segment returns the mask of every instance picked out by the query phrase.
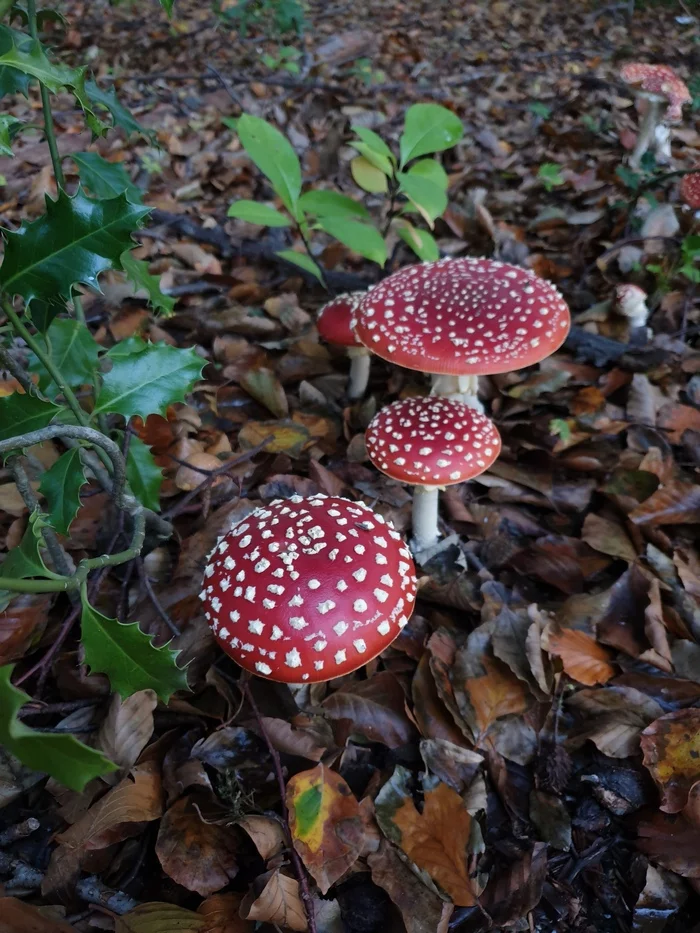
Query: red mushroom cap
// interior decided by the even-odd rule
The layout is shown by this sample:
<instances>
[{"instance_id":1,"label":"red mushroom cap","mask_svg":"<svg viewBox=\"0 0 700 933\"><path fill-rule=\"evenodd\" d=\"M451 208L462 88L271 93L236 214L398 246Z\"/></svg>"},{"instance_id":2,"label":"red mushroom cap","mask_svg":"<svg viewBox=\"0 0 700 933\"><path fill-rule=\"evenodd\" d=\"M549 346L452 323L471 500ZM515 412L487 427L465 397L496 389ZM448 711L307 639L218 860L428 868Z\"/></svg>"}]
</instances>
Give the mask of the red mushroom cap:
<instances>
[{"instance_id":1,"label":"red mushroom cap","mask_svg":"<svg viewBox=\"0 0 700 933\"><path fill-rule=\"evenodd\" d=\"M616 300L619 307L624 308L630 306L636 306L641 302L645 302L647 298L647 293L638 286L630 283L626 283L615 286L615 292Z\"/></svg>"},{"instance_id":2,"label":"red mushroom cap","mask_svg":"<svg viewBox=\"0 0 700 933\"><path fill-rule=\"evenodd\" d=\"M317 328L321 337L329 343L347 347L362 346L351 326L355 309L364 295L364 291L341 294L323 306L319 313L317 320Z\"/></svg>"},{"instance_id":3,"label":"red mushroom cap","mask_svg":"<svg viewBox=\"0 0 700 933\"><path fill-rule=\"evenodd\" d=\"M461 402L445 398L432 396L409 398L395 402L380 411L371 421L365 435L367 451L371 461L379 470L394 479L414 485L443 486L467 481L484 472L497 458L501 449L501 440L498 430L489 418Z\"/></svg>"},{"instance_id":4,"label":"red mushroom cap","mask_svg":"<svg viewBox=\"0 0 700 933\"><path fill-rule=\"evenodd\" d=\"M517 370L539 362L561 346L570 330L570 315L568 306L556 288L530 271L494 260L471 258L448 259L405 267L385 279L365 294L356 311L355 331L362 343L378 356L405 367L430 373L454 375L493 374Z\"/></svg>"},{"instance_id":5,"label":"red mushroom cap","mask_svg":"<svg viewBox=\"0 0 700 933\"><path fill-rule=\"evenodd\" d=\"M406 623L412 611L416 590L415 568L411 555L393 526L363 503L320 495L309 498L297 496L256 509L217 542L206 568L202 593L206 617L221 648L246 670L280 682L321 682L352 672L386 649Z\"/></svg>"},{"instance_id":6,"label":"red mushroom cap","mask_svg":"<svg viewBox=\"0 0 700 933\"><path fill-rule=\"evenodd\" d=\"M682 180L680 186L680 195L684 202L694 210L700 209L700 171L685 175Z\"/></svg>"},{"instance_id":7,"label":"red mushroom cap","mask_svg":"<svg viewBox=\"0 0 700 933\"><path fill-rule=\"evenodd\" d=\"M677 122L681 120L683 105L692 101L692 97L687 86L671 67L663 64L657 65L642 63L628 63L621 69L620 74L622 80L647 92L662 96L670 103L664 118L669 122Z\"/></svg>"}]
</instances>

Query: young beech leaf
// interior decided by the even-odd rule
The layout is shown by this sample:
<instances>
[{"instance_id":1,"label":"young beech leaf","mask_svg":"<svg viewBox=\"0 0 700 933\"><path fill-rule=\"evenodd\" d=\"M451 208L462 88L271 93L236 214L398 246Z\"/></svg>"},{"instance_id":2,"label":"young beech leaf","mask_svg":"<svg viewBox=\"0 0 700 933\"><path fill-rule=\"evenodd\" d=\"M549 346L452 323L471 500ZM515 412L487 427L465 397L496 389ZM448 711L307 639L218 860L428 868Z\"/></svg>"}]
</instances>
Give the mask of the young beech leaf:
<instances>
[{"instance_id":1,"label":"young beech leaf","mask_svg":"<svg viewBox=\"0 0 700 933\"><path fill-rule=\"evenodd\" d=\"M371 146L363 142L351 141L351 145L369 162L387 176L393 175L393 164L389 157L377 151Z\"/></svg>"},{"instance_id":2,"label":"young beech leaf","mask_svg":"<svg viewBox=\"0 0 700 933\"><path fill-rule=\"evenodd\" d=\"M352 250L383 267L387 258L386 244L378 231L373 227L358 221L335 217L320 218L319 224L325 231Z\"/></svg>"},{"instance_id":3,"label":"young beech leaf","mask_svg":"<svg viewBox=\"0 0 700 933\"><path fill-rule=\"evenodd\" d=\"M163 480L163 474L161 468L156 465L153 455L147 445L138 436L132 435L129 444L126 468L127 478L133 493L144 506L154 511L160 511L160 491Z\"/></svg>"},{"instance_id":4,"label":"young beech leaf","mask_svg":"<svg viewBox=\"0 0 700 933\"><path fill-rule=\"evenodd\" d=\"M366 144L375 152L385 156L391 161L395 161L394 155L389 147L379 135L370 129L365 127L352 125L352 129L360 139L360 140Z\"/></svg>"},{"instance_id":5,"label":"young beech leaf","mask_svg":"<svg viewBox=\"0 0 700 933\"><path fill-rule=\"evenodd\" d=\"M337 192L313 190L305 193L299 198L299 206L304 212L320 217L332 217L354 219L369 219L370 215L367 209L360 203Z\"/></svg>"},{"instance_id":6,"label":"young beech leaf","mask_svg":"<svg viewBox=\"0 0 700 933\"><path fill-rule=\"evenodd\" d=\"M58 459L42 476L39 489L46 499L48 510L48 519L53 528L60 534L67 535L71 524L80 506L80 490L86 482L86 478L79 448L73 448L62 454Z\"/></svg>"},{"instance_id":7,"label":"young beech leaf","mask_svg":"<svg viewBox=\"0 0 700 933\"><path fill-rule=\"evenodd\" d=\"M148 261L135 259L131 251L127 250L122 255L120 260L122 268L126 276L139 290L146 293L150 306L165 317L170 317L174 311L176 299L168 296L162 292L159 277L152 275L149 271Z\"/></svg>"},{"instance_id":8,"label":"young beech leaf","mask_svg":"<svg viewBox=\"0 0 700 933\"><path fill-rule=\"evenodd\" d=\"M46 332L46 349L52 361L70 387L90 383L98 363L99 346L85 324L74 319L56 318ZM41 390L53 398L59 391L58 387L40 361L33 356L29 368L31 372L39 373Z\"/></svg>"},{"instance_id":9,"label":"young beech leaf","mask_svg":"<svg viewBox=\"0 0 700 933\"><path fill-rule=\"evenodd\" d=\"M448 189L449 180L448 176L441 164L436 159L421 159L410 167L406 173L410 176L418 176L428 180L439 187L444 191Z\"/></svg>"},{"instance_id":10,"label":"young beech leaf","mask_svg":"<svg viewBox=\"0 0 700 933\"><path fill-rule=\"evenodd\" d=\"M41 555L41 550L44 546L43 529L48 525L37 507L30 516L28 526L19 545L10 550L6 558L0 566L0 572L4 576L9 578L24 579L34 577L40 577L59 580L63 578L49 570L46 566Z\"/></svg>"},{"instance_id":11,"label":"young beech leaf","mask_svg":"<svg viewBox=\"0 0 700 933\"><path fill-rule=\"evenodd\" d=\"M432 227L435 219L443 213L447 206L447 196L444 190L432 181L419 175L412 175L408 173L399 173L398 177L400 190L405 194L418 211Z\"/></svg>"},{"instance_id":12,"label":"young beech leaf","mask_svg":"<svg viewBox=\"0 0 700 933\"><path fill-rule=\"evenodd\" d=\"M79 190L72 198L61 189L56 200L46 197L46 213L33 222L25 222L17 232L4 231L6 242L5 256L0 271L0 285L9 295L20 294L27 304L36 298L52 301L69 299L74 285L79 283L98 288L98 274L110 268L121 269L120 258L124 251L132 246L131 235L149 209L130 203L124 194L110 200L93 200Z\"/></svg>"},{"instance_id":13,"label":"young beech leaf","mask_svg":"<svg viewBox=\"0 0 700 933\"><path fill-rule=\"evenodd\" d=\"M407 221L403 220L397 228L398 235L414 252L422 261L434 261L439 259L439 249L435 240L429 232L415 227Z\"/></svg>"},{"instance_id":14,"label":"young beech leaf","mask_svg":"<svg viewBox=\"0 0 700 933\"><path fill-rule=\"evenodd\" d=\"M123 415L127 418L136 415L146 418L151 413L164 414L168 405L184 400L185 395L199 379L204 365L204 360L192 349L181 349L162 343L148 345L143 351L132 357L113 358L112 369L104 375L94 408L95 413L111 412Z\"/></svg>"},{"instance_id":15,"label":"young beech leaf","mask_svg":"<svg viewBox=\"0 0 700 933\"><path fill-rule=\"evenodd\" d=\"M118 162L114 163L109 162L97 153L93 152L72 153L71 157L78 167L81 184L93 193L96 197L106 199L115 197L125 192L130 202L142 204L142 192L132 181L123 164Z\"/></svg>"},{"instance_id":16,"label":"young beech leaf","mask_svg":"<svg viewBox=\"0 0 700 933\"><path fill-rule=\"evenodd\" d=\"M291 249L284 249L286 250L277 251L276 255L295 265L314 276L317 280L323 284L322 274L317 264L306 253L299 253Z\"/></svg>"},{"instance_id":17,"label":"young beech leaf","mask_svg":"<svg viewBox=\"0 0 700 933\"><path fill-rule=\"evenodd\" d=\"M122 623L99 613L88 601L85 586L81 592L82 607L81 624L86 663L92 672L104 673L109 677L112 689L125 698L140 690L152 689L165 704L176 690L188 690L186 670L177 666L176 659L179 652L169 648L167 644L160 648L154 647L151 636L141 631L137 623Z\"/></svg>"},{"instance_id":18,"label":"young beech leaf","mask_svg":"<svg viewBox=\"0 0 700 933\"><path fill-rule=\"evenodd\" d=\"M86 784L92 779L116 770L116 765L98 752L82 743L72 735L50 734L42 733L25 726L17 717L18 710L31 700L29 696L10 683L13 666L0 667L0 745L30 768L50 774L54 779L74 791L81 792Z\"/></svg>"},{"instance_id":19,"label":"young beech leaf","mask_svg":"<svg viewBox=\"0 0 700 933\"><path fill-rule=\"evenodd\" d=\"M451 111L439 105L430 103L417 103L407 109L404 131L400 138L401 167L405 166L407 162L422 155L442 151L454 145L463 135L462 121Z\"/></svg>"},{"instance_id":20,"label":"young beech leaf","mask_svg":"<svg viewBox=\"0 0 700 933\"><path fill-rule=\"evenodd\" d=\"M385 193L388 189L388 183L386 174L379 169L363 156L359 156L351 160L351 172L354 180L360 188L370 193Z\"/></svg>"},{"instance_id":21,"label":"young beech leaf","mask_svg":"<svg viewBox=\"0 0 700 933\"><path fill-rule=\"evenodd\" d=\"M288 217L268 205L248 200L240 200L231 204L227 213L229 217L233 217L251 223L263 226L278 227L288 227L291 223Z\"/></svg>"},{"instance_id":22,"label":"young beech leaf","mask_svg":"<svg viewBox=\"0 0 700 933\"><path fill-rule=\"evenodd\" d=\"M165 11L169 17L171 17L174 4L174 0L160 0L160 4Z\"/></svg>"},{"instance_id":23,"label":"young beech leaf","mask_svg":"<svg viewBox=\"0 0 700 933\"><path fill-rule=\"evenodd\" d=\"M41 399L32 394L24 394L14 393L8 396L0 398L0 442L45 427L63 410L60 406Z\"/></svg>"},{"instance_id":24,"label":"young beech leaf","mask_svg":"<svg viewBox=\"0 0 700 933\"><path fill-rule=\"evenodd\" d=\"M289 211L296 217L296 204L301 191L301 169L299 160L292 146L282 133L263 119L244 113L237 122L237 131L242 145L259 170L267 177Z\"/></svg>"}]
</instances>

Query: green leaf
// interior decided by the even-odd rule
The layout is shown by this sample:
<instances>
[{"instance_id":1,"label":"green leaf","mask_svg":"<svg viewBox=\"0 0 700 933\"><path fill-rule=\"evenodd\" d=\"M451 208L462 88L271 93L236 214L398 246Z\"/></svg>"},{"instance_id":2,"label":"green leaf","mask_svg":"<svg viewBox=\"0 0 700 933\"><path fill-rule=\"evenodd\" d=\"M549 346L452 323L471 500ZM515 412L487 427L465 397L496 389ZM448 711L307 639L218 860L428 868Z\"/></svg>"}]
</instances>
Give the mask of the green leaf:
<instances>
[{"instance_id":1,"label":"green leaf","mask_svg":"<svg viewBox=\"0 0 700 933\"><path fill-rule=\"evenodd\" d=\"M28 95L30 80L29 76L8 65L0 65L0 97L8 95L20 93ZM5 26L0 25L0 57L15 47L27 50L31 47L32 41L31 37L26 34Z\"/></svg>"},{"instance_id":2,"label":"green leaf","mask_svg":"<svg viewBox=\"0 0 700 933\"><path fill-rule=\"evenodd\" d=\"M76 792L81 792L89 781L104 774L117 770L117 766L97 751L85 745L72 735L48 734L39 732L26 726L16 716L21 707L30 702L30 697L11 683L12 665L0 666L0 744L29 768L49 774L61 784Z\"/></svg>"},{"instance_id":3,"label":"green leaf","mask_svg":"<svg viewBox=\"0 0 700 933\"><path fill-rule=\"evenodd\" d=\"M111 360L115 360L123 358L129 358L147 349L149 345L147 341L138 336L131 336L120 341L107 351L105 356Z\"/></svg>"},{"instance_id":4,"label":"green leaf","mask_svg":"<svg viewBox=\"0 0 700 933\"><path fill-rule=\"evenodd\" d=\"M160 4L170 19L172 16L172 12L174 4L174 0L160 0Z\"/></svg>"},{"instance_id":5,"label":"green leaf","mask_svg":"<svg viewBox=\"0 0 700 933\"><path fill-rule=\"evenodd\" d=\"M70 387L82 385L91 382L98 363L99 346L85 324L74 319L56 318L47 330L44 338L48 355ZM42 392L54 398L60 390L41 362L33 354L29 368L31 372L37 372L40 376L40 385Z\"/></svg>"},{"instance_id":6,"label":"green leaf","mask_svg":"<svg viewBox=\"0 0 700 933\"><path fill-rule=\"evenodd\" d=\"M251 223L272 227L290 227L290 220L284 215L273 207L250 200L240 200L231 204L226 215Z\"/></svg>"},{"instance_id":7,"label":"green leaf","mask_svg":"<svg viewBox=\"0 0 700 933\"><path fill-rule=\"evenodd\" d=\"M32 394L24 394L14 393L8 396L0 398L0 442L45 427L62 411L62 407L47 401L43 400Z\"/></svg>"},{"instance_id":8,"label":"green leaf","mask_svg":"<svg viewBox=\"0 0 700 933\"><path fill-rule=\"evenodd\" d=\"M531 101L528 105L528 109L534 114L543 118L547 119L551 116L552 110L549 106L540 101Z\"/></svg>"},{"instance_id":9,"label":"green leaf","mask_svg":"<svg viewBox=\"0 0 700 933\"><path fill-rule=\"evenodd\" d=\"M451 111L439 105L431 103L419 103L412 106L407 110L404 131L399 140L402 167L410 160L426 154L442 151L454 145L463 135L462 121Z\"/></svg>"},{"instance_id":10,"label":"green leaf","mask_svg":"<svg viewBox=\"0 0 700 933\"><path fill-rule=\"evenodd\" d=\"M418 176L412 176L406 173L398 173L399 189L408 197L410 201L432 228L435 219L443 213L447 206L447 195L442 188L425 178Z\"/></svg>"},{"instance_id":11,"label":"green leaf","mask_svg":"<svg viewBox=\"0 0 700 933\"><path fill-rule=\"evenodd\" d=\"M135 259L131 251L127 250L122 255L120 259L121 266L128 279L139 289L146 292L149 305L165 317L172 316L176 303L176 299L166 295L161 291L160 277L152 275L149 271L149 262Z\"/></svg>"},{"instance_id":12,"label":"green leaf","mask_svg":"<svg viewBox=\"0 0 700 933\"><path fill-rule=\"evenodd\" d=\"M372 226L355 221L333 217L327 217L320 220L319 225L328 233L352 250L383 267L387 259L387 252L386 245L380 233Z\"/></svg>"},{"instance_id":13,"label":"green leaf","mask_svg":"<svg viewBox=\"0 0 700 933\"><path fill-rule=\"evenodd\" d=\"M142 192L133 182L122 163L110 163L97 153L92 152L71 153L71 157L78 167L81 183L97 197L104 199L113 198L125 192L129 200L137 204L142 204Z\"/></svg>"},{"instance_id":14,"label":"green leaf","mask_svg":"<svg viewBox=\"0 0 700 933\"><path fill-rule=\"evenodd\" d=\"M237 132L244 148L257 167L268 179L288 210L296 217L296 204L301 191L301 169L299 160L292 146L282 133L262 118L244 114L238 119Z\"/></svg>"},{"instance_id":15,"label":"green leaf","mask_svg":"<svg viewBox=\"0 0 700 933\"><path fill-rule=\"evenodd\" d=\"M51 303L41 300L34 300L28 308L28 315L36 328L41 334L45 333L48 328L59 313L67 310L65 306L59 303Z\"/></svg>"},{"instance_id":16,"label":"green leaf","mask_svg":"<svg viewBox=\"0 0 700 933\"><path fill-rule=\"evenodd\" d=\"M360 188L368 192L373 193L385 193L388 189L388 183L386 175L363 156L359 156L351 160L351 171L353 178Z\"/></svg>"},{"instance_id":17,"label":"green leaf","mask_svg":"<svg viewBox=\"0 0 700 933\"><path fill-rule=\"evenodd\" d=\"M47 568L41 555L41 550L44 546L43 529L48 525L37 507L30 516L28 526L18 546L10 550L6 558L0 566L0 573L6 578L21 579L39 577L57 580L66 579Z\"/></svg>"},{"instance_id":18,"label":"green leaf","mask_svg":"<svg viewBox=\"0 0 700 933\"><path fill-rule=\"evenodd\" d=\"M379 135L370 129L360 126L352 125L351 128L361 140L376 153L384 156L394 163L395 158L393 153L389 147Z\"/></svg>"},{"instance_id":19,"label":"green leaf","mask_svg":"<svg viewBox=\"0 0 700 933\"><path fill-rule=\"evenodd\" d=\"M110 268L121 269L120 256L134 244L130 236L149 209L130 203L124 194L109 200L93 200L79 190L72 198L60 189L57 200L46 198L47 212L35 221L23 224L17 232L4 231L6 242L5 256L0 271L0 285L9 295L20 294L27 304L37 297L52 302L60 299L69 300L73 286L79 283L98 289L98 274Z\"/></svg>"},{"instance_id":20,"label":"green leaf","mask_svg":"<svg viewBox=\"0 0 700 933\"><path fill-rule=\"evenodd\" d=\"M385 175L389 177L393 176L393 163L388 157L383 154L378 152L369 145L363 142L358 142L353 140L349 144L356 150L372 165L379 170Z\"/></svg>"},{"instance_id":21,"label":"green leaf","mask_svg":"<svg viewBox=\"0 0 700 933\"><path fill-rule=\"evenodd\" d=\"M141 631L137 623L123 623L103 615L89 604L84 586L81 592L82 607L81 624L86 663L93 673L105 673L109 678L112 689L125 698L140 690L152 689L165 704L176 690L188 690L186 670L177 666L176 659L179 653L165 645L160 648L154 647L152 637Z\"/></svg>"},{"instance_id":22,"label":"green leaf","mask_svg":"<svg viewBox=\"0 0 700 933\"><path fill-rule=\"evenodd\" d=\"M543 163L538 170L538 176L542 181L547 191L551 191L556 186L562 185L565 183L564 179L561 175L561 166L557 163Z\"/></svg>"},{"instance_id":23,"label":"green leaf","mask_svg":"<svg viewBox=\"0 0 700 933\"><path fill-rule=\"evenodd\" d=\"M18 70L23 74L38 80L55 94L64 87L71 87L79 81L79 75L77 71L60 64L53 64L46 55L40 43L34 40L27 41L25 36L16 41L17 33L4 27L0 27L3 38L2 45L3 51L0 55L0 64ZM10 41L10 47L6 48L8 37Z\"/></svg>"},{"instance_id":24,"label":"green leaf","mask_svg":"<svg viewBox=\"0 0 700 933\"><path fill-rule=\"evenodd\" d=\"M24 124L19 120L12 116L7 114L0 114L0 155L4 155L9 157L13 157L13 152L11 146L13 140Z\"/></svg>"},{"instance_id":25,"label":"green leaf","mask_svg":"<svg viewBox=\"0 0 700 933\"><path fill-rule=\"evenodd\" d=\"M360 203L351 198L334 191L323 191L313 190L305 193L299 198L299 206L305 212L319 217L356 218L369 219L370 215L366 208Z\"/></svg>"},{"instance_id":26,"label":"green leaf","mask_svg":"<svg viewBox=\"0 0 700 933\"><path fill-rule=\"evenodd\" d=\"M87 81L84 87L88 98L93 105L99 105L111 114L114 126L125 130L128 135L137 133L150 140L154 138L154 132L146 129L134 119L129 110L119 103L114 90L104 91L100 89L94 81Z\"/></svg>"},{"instance_id":27,"label":"green leaf","mask_svg":"<svg viewBox=\"0 0 700 933\"><path fill-rule=\"evenodd\" d=\"M434 261L439 259L439 249L435 240L430 233L415 227L407 221L403 220L397 230L398 234L401 238L414 252L422 261Z\"/></svg>"},{"instance_id":28,"label":"green leaf","mask_svg":"<svg viewBox=\"0 0 700 933\"><path fill-rule=\"evenodd\" d=\"M48 508L48 518L51 525L59 534L67 535L71 524L80 507L80 491L86 480L83 464L81 458L80 448L73 448L62 454L58 459L43 475L38 489L45 497Z\"/></svg>"},{"instance_id":29,"label":"green leaf","mask_svg":"<svg viewBox=\"0 0 700 933\"><path fill-rule=\"evenodd\" d=\"M323 285L323 277L320 269L316 262L306 254L297 252L291 249L284 249L286 250L277 251L276 255L295 265L314 276Z\"/></svg>"},{"instance_id":30,"label":"green leaf","mask_svg":"<svg viewBox=\"0 0 700 933\"><path fill-rule=\"evenodd\" d=\"M441 164L436 159L422 159L411 166L406 173L410 176L418 176L429 181L443 190L447 191L449 180L448 176Z\"/></svg>"},{"instance_id":31,"label":"green leaf","mask_svg":"<svg viewBox=\"0 0 700 933\"><path fill-rule=\"evenodd\" d=\"M94 408L95 413L111 412L123 415L127 418L136 415L146 418L151 413L164 414L168 405L181 401L199 379L205 362L193 349L181 349L162 343L149 345L134 357L121 357L113 360L112 369L104 375Z\"/></svg>"},{"instance_id":32,"label":"green leaf","mask_svg":"<svg viewBox=\"0 0 700 933\"><path fill-rule=\"evenodd\" d=\"M160 491L163 480L163 474L161 468L157 466L150 449L139 437L132 435L129 442L126 469L128 481L132 491L137 498L145 507L155 511L160 511Z\"/></svg>"}]
</instances>

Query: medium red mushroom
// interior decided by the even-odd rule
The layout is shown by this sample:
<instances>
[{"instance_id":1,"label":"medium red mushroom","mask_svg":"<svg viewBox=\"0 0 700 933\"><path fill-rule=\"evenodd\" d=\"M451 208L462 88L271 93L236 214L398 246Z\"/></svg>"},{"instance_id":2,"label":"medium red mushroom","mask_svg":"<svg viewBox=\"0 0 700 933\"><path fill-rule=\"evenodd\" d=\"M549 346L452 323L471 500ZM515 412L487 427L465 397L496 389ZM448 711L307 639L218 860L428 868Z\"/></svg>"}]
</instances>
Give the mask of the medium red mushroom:
<instances>
[{"instance_id":1,"label":"medium red mushroom","mask_svg":"<svg viewBox=\"0 0 700 933\"><path fill-rule=\"evenodd\" d=\"M317 326L320 336L329 343L347 347L347 354L351 361L347 394L352 401L360 398L366 393L370 370L370 351L359 341L351 327L351 323L356 306L364 296L365 292L353 292L339 295L323 306L317 320Z\"/></svg>"},{"instance_id":2,"label":"medium red mushroom","mask_svg":"<svg viewBox=\"0 0 700 933\"><path fill-rule=\"evenodd\" d=\"M570 313L566 303L556 288L530 271L498 261L482 258L448 258L406 267L383 280L364 295L357 308L354 329L361 342L378 356L405 367L433 374L433 394L454 397L481 411L477 396L478 376L508 372L535 364L553 353L565 340L570 327Z\"/></svg>"},{"instance_id":3,"label":"medium red mushroom","mask_svg":"<svg viewBox=\"0 0 700 933\"><path fill-rule=\"evenodd\" d=\"M489 418L462 402L451 399L431 396L402 399L379 411L369 424L365 437L368 455L375 466L389 477L414 486L413 513L413 549L418 554L438 542L438 491L442 487L467 481L486 471L497 458L502 447L498 430Z\"/></svg>"},{"instance_id":4,"label":"medium red mushroom","mask_svg":"<svg viewBox=\"0 0 700 933\"><path fill-rule=\"evenodd\" d=\"M354 671L369 662L391 644L412 613L416 592L415 568L409 551L392 525L362 502L320 495L307 498L296 496L257 509L220 538L209 558L200 595L205 607L205 616L221 648L245 670L271 680L290 683L326 681Z\"/></svg>"},{"instance_id":5,"label":"medium red mushroom","mask_svg":"<svg viewBox=\"0 0 700 933\"><path fill-rule=\"evenodd\" d=\"M680 194L683 201L694 210L700 210L700 171L695 171L687 174L683 177L680 186Z\"/></svg>"},{"instance_id":6,"label":"medium red mushroom","mask_svg":"<svg viewBox=\"0 0 700 933\"><path fill-rule=\"evenodd\" d=\"M631 166L635 168L639 167L642 157L654 143L658 152L667 159L670 155L669 142L669 132L665 124L681 122L683 105L692 101L692 97L686 83L667 65L654 65L643 63L628 63L620 70L621 79L633 87L638 105L644 112L636 144L629 161ZM663 105L667 105L665 113L661 113Z\"/></svg>"}]
</instances>

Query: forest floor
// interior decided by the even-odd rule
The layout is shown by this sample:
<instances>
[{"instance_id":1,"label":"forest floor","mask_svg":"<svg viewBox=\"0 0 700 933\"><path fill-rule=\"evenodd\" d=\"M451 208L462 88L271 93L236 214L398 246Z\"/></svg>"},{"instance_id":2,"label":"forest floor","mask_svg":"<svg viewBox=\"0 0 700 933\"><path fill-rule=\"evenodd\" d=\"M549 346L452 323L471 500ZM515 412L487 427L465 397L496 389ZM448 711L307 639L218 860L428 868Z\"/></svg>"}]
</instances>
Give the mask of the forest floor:
<instances>
[{"instance_id":1,"label":"forest floor","mask_svg":"<svg viewBox=\"0 0 700 933\"><path fill-rule=\"evenodd\" d=\"M61 728L97 744L118 742L133 771L115 787L95 779L80 795L0 760L0 827L39 821L0 840L0 893L42 906L42 920L5 900L0 931L115 930L119 933L233 933L304 928L304 911L280 831L281 800L259 723L237 686L237 669L214 646L197 597L207 553L230 524L270 498L321 493L361 498L408 534L411 496L368 464L362 433L375 411L389 400L427 389L422 376L374 360L369 396L352 406L344 400L347 359L318 340L313 317L327 296L274 253L295 243L286 230L264 229L226 218L232 200L272 196L224 119L246 112L267 118L287 135L303 161L305 184L360 196L350 174L350 123L371 127L395 144L408 105L429 99L450 107L464 120L465 138L445 155L451 206L433 231L444 255L493 256L530 267L560 288L579 328L563 349L538 367L486 380L485 399L503 437L503 455L485 475L442 494L442 530L452 543L421 570L417 611L390 650L355 675L297 691L256 679L252 689L287 778L320 765L343 777L356 801L352 847L343 835L347 809L330 806L318 828L323 845L306 863L319 933L470 933L510 929L553 933L700 933L700 347L700 303L692 280L694 215L678 198L679 175L700 161L700 23L692 4L642 5L628 25L622 12L580 2L312 1L303 39L237 35L203 3L176 1L172 23L156 4L66 3L67 28L51 35L56 54L72 64L88 61L101 88L112 87L155 140L113 134L93 147L111 161L123 161L153 211L137 250L178 303L171 319L158 318L115 276L85 302L89 325L105 345L138 334L200 349L209 364L189 403L133 426L165 471L161 505L178 532L142 563L104 578L97 605L166 641L174 625L192 690L156 707L145 691L119 706L105 677L86 674L75 633L25 687L36 701L23 715L36 728ZM629 60L673 65L696 96L673 131L672 163L638 176L625 166L638 124L632 99L618 71ZM45 657L71 608L61 599L26 595L0 615L0 664L14 662L20 674ZM53 186L43 140L26 136L0 164L4 224L37 216ZM70 535L74 556L98 552L114 527L106 495L89 488ZM322 236L313 247L337 290L365 287L378 279L378 268ZM615 285L633 281L650 293L650 337L635 343L611 304ZM28 517L7 474L1 474L2 540L9 549L20 538ZM92 145L76 114L60 96L56 108L60 152L68 155ZM281 44L299 48L299 74L273 75L260 56L277 54ZM324 896L315 882L334 859L341 868ZM11 102L17 116L39 111L33 96ZM386 787L390 780L400 809L387 816ZM415 260L401 244L392 257L395 267ZM401 828L385 837L383 830L401 812Z\"/></svg>"}]
</instances>

